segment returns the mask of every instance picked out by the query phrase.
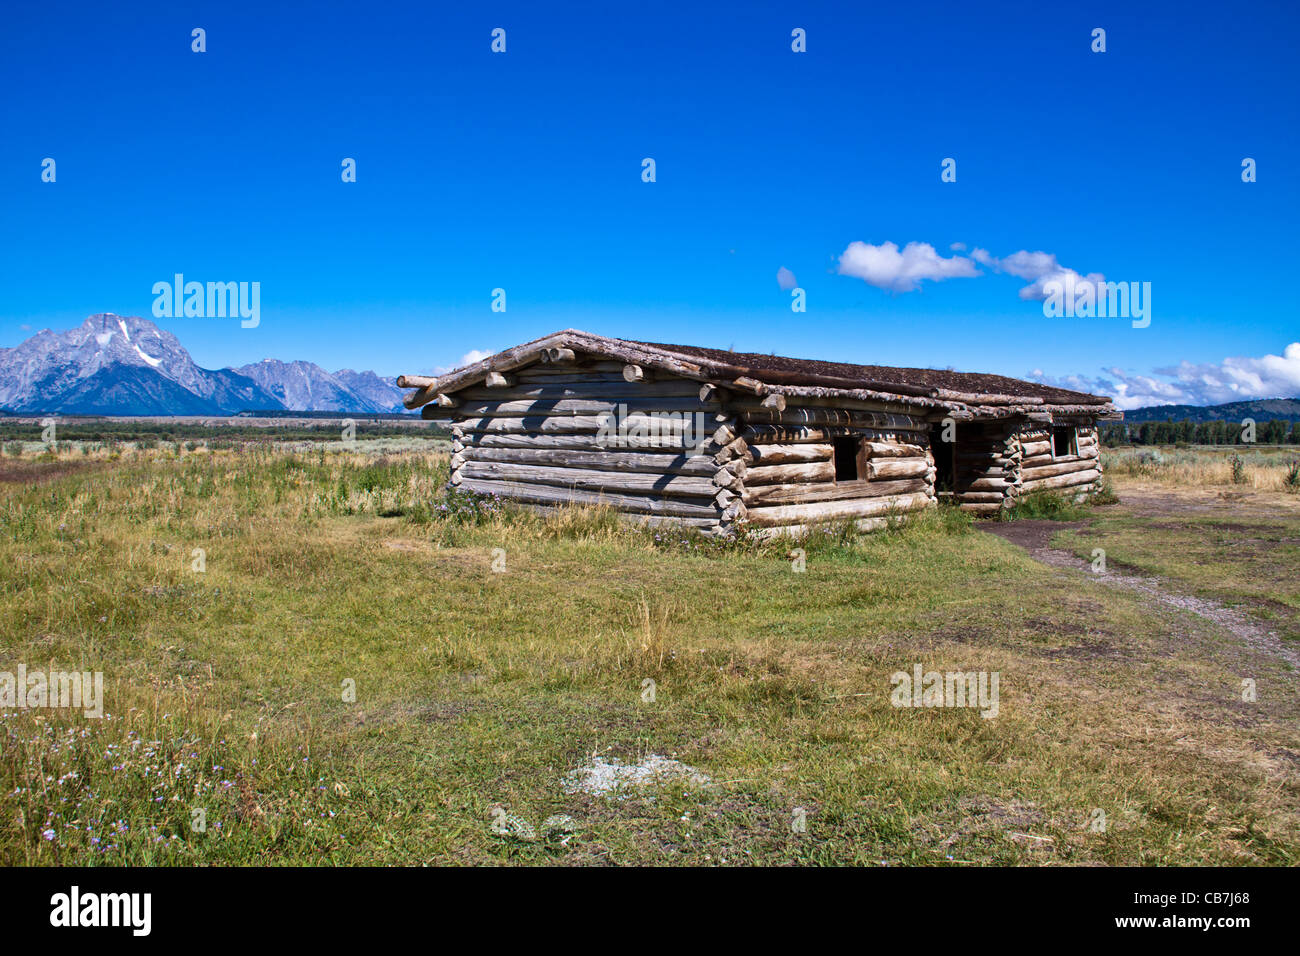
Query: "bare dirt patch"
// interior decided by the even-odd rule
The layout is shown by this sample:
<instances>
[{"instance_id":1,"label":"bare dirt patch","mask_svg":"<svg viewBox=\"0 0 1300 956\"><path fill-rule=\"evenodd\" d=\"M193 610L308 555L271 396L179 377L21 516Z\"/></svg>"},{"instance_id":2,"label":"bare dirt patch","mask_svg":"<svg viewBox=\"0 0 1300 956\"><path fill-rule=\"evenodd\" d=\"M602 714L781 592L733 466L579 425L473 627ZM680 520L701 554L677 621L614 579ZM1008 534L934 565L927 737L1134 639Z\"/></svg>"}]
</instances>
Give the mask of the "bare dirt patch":
<instances>
[{"instance_id":1,"label":"bare dirt patch","mask_svg":"<svg viewBox=\"0 0 1300 956\"><path fill-rule=\"evenodd\" d=\"M78 473L97 466L96 462L51 461L47 462L27 459L0 459L0 484L35 484L47 482L71 474Z\"/></svg>"},{"instance_id":2,"label":"bare dirt patch","mask_svg":"<svg viewBox=\"0 0 1300 956\"><path fill-rule=\"evenodd\" d=\"M987 522L981 525L981 529L1004 539L1026 550L1034 557L1047 563L1057 563L1050 558L1055 554L1069 554L1049 546L1050 539L1056 532L1084 529L1084 522L1060 522L1043 519L1028 519L1008 522ZM1078 562L1074 558L1070 554L1071 562Z\"/></svg>"}]
</instances>

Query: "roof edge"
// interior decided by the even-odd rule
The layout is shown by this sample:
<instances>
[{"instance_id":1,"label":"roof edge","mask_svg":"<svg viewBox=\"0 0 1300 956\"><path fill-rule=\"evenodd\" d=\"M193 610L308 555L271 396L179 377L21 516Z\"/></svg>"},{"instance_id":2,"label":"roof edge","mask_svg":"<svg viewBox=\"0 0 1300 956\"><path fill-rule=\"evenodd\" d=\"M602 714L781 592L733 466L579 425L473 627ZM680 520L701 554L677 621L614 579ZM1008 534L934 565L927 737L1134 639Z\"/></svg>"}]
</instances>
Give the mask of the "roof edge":
<instances>
[{"instance_id":1,"label":"roof edge","mask_svg":"<svg viewBox=\"0 0 1300 956\"><path fill-rule=\"evenodd\" d=\"M441 376L400 375L395 382L400 387L417 389L403 401L413 409L483 381L490 372L506 372L543 360L553 349L568 349L659 369L681 376L725 387L735 387L739 378L746 381L739 387L758 394L783 393L902 402L927 407L942 407L1012 413L1021 408L1047 412L1068 409L1074 414L1096 412L1100 418L1116 413L1110 397L1077 393L1095 401L1064 404L1050 402L1042 397L971 393L936 387L881 381L864 381L815 373L803 374L722 362L708 357L676 352L652 344L611 338L571 328L561 330L499 352Z\"/></svg>"}]
</instances>

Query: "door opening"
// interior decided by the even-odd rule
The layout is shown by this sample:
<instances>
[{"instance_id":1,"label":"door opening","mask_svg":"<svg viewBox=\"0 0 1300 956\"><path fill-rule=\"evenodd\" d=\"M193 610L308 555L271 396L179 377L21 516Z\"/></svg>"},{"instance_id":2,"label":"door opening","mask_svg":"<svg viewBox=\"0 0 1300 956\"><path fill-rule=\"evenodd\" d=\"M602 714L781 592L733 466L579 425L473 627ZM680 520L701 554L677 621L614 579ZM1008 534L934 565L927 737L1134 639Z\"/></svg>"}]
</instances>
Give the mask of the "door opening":
<instances>
[{"instance_id":1,"label":"door opening","mask_svg":"<svg viewBox=\"0 0 1300 956\"><path fill-rule=\"evenodd\" d=\"M858 463L862 446L862 438L854 437L837 437L832 439L835 471L835 478L837 482L858 480L860 476Z\"/></svg>"},{"instance_id":2,"label":"door opening","mask_svg":"<svg viewBox=\"0 0 1300 956\"><path fill-rule=\"evenodd\" d=\"M951 494L955 489L957 441L943 441L944 425L937 425L931 429L930 444L936 468L935 485L936 492Z\"/></svg>"}]
</instances>

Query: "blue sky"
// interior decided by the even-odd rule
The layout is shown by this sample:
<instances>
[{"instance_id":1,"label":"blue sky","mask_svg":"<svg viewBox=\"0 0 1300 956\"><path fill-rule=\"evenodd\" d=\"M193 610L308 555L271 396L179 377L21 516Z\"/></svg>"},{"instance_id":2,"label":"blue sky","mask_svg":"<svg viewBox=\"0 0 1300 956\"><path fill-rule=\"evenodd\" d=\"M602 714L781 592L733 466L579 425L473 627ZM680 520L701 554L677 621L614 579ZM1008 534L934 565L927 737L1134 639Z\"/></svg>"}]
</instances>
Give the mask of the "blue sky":
<instances>
[{"instance_id":1,"label":"blue sky","mask_svg":"<svg viewBox=\"0 0 1300 956\"><path fill-rule=\"evenodd\" d=\"M1169 401L1222 399L1227 392L1300 390L1300 324L1294 299L1298 139L1296 46L1300 14L1293 3L1136 5L1128 3L799 4L695 4L310 4L26 4L9 9L0 43L0 209L2 213L0 344L12 346L41 327L65 329L100 311L151 316L153 284L183 272L188 280L261 282L261 323L254 330L221 318L160 318L207 368L272 357L396 373L429 370L568 326L616 336L883 364L945 366L1059 380ZM970 259L971 277L920 280L912 291L843 273L841 258L852 244L929 243L937 260L986 251L982 263L1042 251L1065 269L1152 284L1152 324L1139 330L1120 318L1044 317L1041 302L1019 295L1030 281ZM807 312L793 313L777 272L786 268L806 295ZM342 158L357 159L357 183L341 182ZM1242 158L1257 160L1258 182L1241 182ZM940 162L957 159L957 182L940 182ZM191 52L192 28L206 29L207 53ZM506 289L507 312L490 311L492 289ZM494 27L506 29L506 53L489 50ZM793 28L807 31L807 53L791 52ZM40 181L44 157L57 161L56 183ZM1091 52L1093 28L1106 29L1106 53ZM642 182L642 158L655 159L657 182Z\"/></svg>"}]
</instances>

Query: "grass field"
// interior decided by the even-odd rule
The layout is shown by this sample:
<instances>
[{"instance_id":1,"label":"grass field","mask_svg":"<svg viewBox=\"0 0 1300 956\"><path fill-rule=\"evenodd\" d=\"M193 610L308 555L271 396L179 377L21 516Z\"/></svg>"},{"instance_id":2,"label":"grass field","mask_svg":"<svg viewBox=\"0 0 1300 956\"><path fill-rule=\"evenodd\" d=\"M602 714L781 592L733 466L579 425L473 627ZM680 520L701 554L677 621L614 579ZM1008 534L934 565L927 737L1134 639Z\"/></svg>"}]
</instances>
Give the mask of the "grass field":
<instances>
[{"instance_id":1,"label":"grass field","mask_svg":"<svg viewBox=\"0 0 1300 956\"><path fill-rule=\"evenodd\" d=\"M831 529L806 543L802 573L787 544L717 546L675 533L627 530L597 510L544 519L485 502L442 502L446 455L439 445L407 438L339 446L123 447L7 454L0 461L0 668L103 671L106 717L14 707L0 716L0 862L7 864L991 864L1295 864L1300 861L1300 714L1296 671L1282 654L1069 567L1045 566L1021 548L948 511L866 538ZM1114 469L1120 501L1061 524L1050 541L1085 558L1101 547L1112 564L1159 577L1162 587L1233 605L1294 649L1300 636L1300 497L1271 484L1216 483L1208 472L1190 486ZM998 673L1001 702L992 720L972 708L893 707L891 674L924 670ZM573 771L645 765L658 757L692 769L605 795L570 791ZM567 815L565 835L529 840L493 832L507 814L540 830L544 818ZM1243 680L1255 681L1257 700L1243 700Z\"/></svg>"}]
</instances>

